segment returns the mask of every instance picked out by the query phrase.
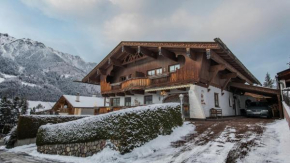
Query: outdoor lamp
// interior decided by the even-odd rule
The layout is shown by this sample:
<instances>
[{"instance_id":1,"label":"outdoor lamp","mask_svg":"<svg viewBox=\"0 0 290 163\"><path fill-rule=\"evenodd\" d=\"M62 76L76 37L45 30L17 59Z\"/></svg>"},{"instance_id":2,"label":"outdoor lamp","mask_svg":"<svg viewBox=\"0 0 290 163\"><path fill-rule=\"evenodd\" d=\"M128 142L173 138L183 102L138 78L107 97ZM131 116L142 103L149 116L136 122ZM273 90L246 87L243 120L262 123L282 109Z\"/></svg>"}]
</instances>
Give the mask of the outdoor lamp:
<instances>
[{"instance_id":1,"label":"outdoor lamp","mask_svg":"<svg viewBox=\"0 0 290 163\"><path fill-rule=\"evenodd\" d=\"M181 112L182 120L184 121L183 108L183 101L184 95L182 94L179 95L181 106Z\"/></svg>"}]
</instances>

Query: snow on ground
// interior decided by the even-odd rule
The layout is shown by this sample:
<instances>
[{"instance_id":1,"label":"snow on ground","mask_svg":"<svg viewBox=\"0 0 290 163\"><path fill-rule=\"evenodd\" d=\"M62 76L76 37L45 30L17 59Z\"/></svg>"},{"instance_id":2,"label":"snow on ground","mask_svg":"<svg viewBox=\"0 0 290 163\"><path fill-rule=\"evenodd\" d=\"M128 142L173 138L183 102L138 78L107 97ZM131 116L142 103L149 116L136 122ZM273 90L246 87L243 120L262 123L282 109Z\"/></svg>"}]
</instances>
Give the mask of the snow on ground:
<instances>
[{"instance_id":1,"label":"snow on ground","mask_svg":"<svg viewBox=\"0 0 290 163\"><path fill-rule=\"evenodd\" d=\"M2 75L5 79L9 78L18 77L14 75L9 75L7 74L1 73Z\"/></svg>"},{"instance_id":2,"label":"snow on ground","mask_svg":"<svg viewBox=\"0 0 290 163\"><path fill-rule=\"evenodd\" d=\"M0 83L6 80L4 79L6 78L1 78L0 76Z\"/></svg>"},{"instance_id":3,"label":"snow on ground","mask_svg":"<svg viewBox=\"0 0 290 163\"><path fill-rule=\"evenodd\" d=\"M24 82L22 80L21 84L22 82L22 85L33 87L37 87L35 86L41 87L35 84Z\"/></svg>"},{"instance_id":4,"label":"snow on ground","mask_svg":"<svg viewBox=\"0 0 290 163\"><path fill-rule=\"evenodd\" d=\"M37 152L35 144L18 147L8 150L10 152L24 152L38 158L60 160L58 161L79 163L102 162L111 163L115 162L122 163L168 163L166 162L178 163L182 162L187 163L193 162L202 163L224 163L230 155L241 154L245 149L248 153L243 157L239 157L238 160L233 160L233 162L246 163L250 162L251 163L270 162L281 163L289 162L290 158L290 132L286 120L277 120L271 123L264 123L265 131L259 135L260 132L252 132L256 130L255 125L264 125L260 123L249 125L250 128L241 133L241 128L236 128L228 122L224 122L225 126L221 133L216 133L215 127L221 127L218 125L213 125L203 132L197 135L198 127L198 122L195 127L193 124L187 122L181 127L176 128L171 135L164 136L160 136L153 140L138 148L136 148L130 153L121 156L118 152L106 147L104 150L90 157L84 158L69 156L65 156L41 154ZM195 135L193 139L181 146L176 148L171 146L171 142L175 142L184 138L185 135ZM211 137L212 134L214 136L208 141L204 141L204 138ZM247 126L240 121L238 125ZM245 119L249 121L253 119ZM247 143L255 142L251 144L247 144ZM247 146L242 146L246 144Z\"/></svg>"},{"instance_id":5,"label":"snow on ground","mask_svg":"<svg viewBox=\"0 0 290 163\"><path fill-rule=\"evenodd\" d=\"M187 122L181 127L175 128L172 134L163 136L163 135L158 136L157 138L143 145L142 147L136 148L130 153L123 155L119 154L119 152L113 150L107 147L100 152L90 157L83 158L70 156L52 155L37 153L35 144L27 145L14 148L9 150L11 152L24 152L28 154L36 157L40 157L49 159L53 159L66 162L84 163L82 162L91 163L104 162L108 163L112 163L116 162L125 163L138 162L142 163L149 162L167 162L163 160L157 161L158 155L166 156L169 155L173 155L177 149L170 146L171 142L173 142L181 139L181 137L194 132L195 126Z\"/></svg>"},{"instance_id":6,"label":"snow on ground","mask_svg":"<svg viewBox=\"0 0 290 163\"><path fill-rule=\"evenodd\" d=\"M244 159L237 161L240 162L246 163L248 162L255 163L266 162L285 163L290 161L290 131L288 127L288 125L285 119L277 121L273 123L266 126L267 128L263 135L259 146L254 147L247 157Z\"/></svg>"}]
</instances>

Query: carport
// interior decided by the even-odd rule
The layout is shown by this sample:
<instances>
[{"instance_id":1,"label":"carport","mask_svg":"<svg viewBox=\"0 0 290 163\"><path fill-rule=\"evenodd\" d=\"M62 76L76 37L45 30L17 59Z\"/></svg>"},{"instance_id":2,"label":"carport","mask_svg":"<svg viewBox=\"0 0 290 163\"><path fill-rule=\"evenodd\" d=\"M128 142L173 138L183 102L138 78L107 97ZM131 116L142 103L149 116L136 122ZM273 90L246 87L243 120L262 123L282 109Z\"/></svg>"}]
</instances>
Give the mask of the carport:
<instances>
[{"instance_id":1,"label":"carport","mask_svg":"<svg viewBox=\"0 0 290 163\"><path fill-rule=\"evenodd\" d=\"M274 103L278 104L279 112L279 117L282 118L283 118L283 114L281 102L280 92L278 89L274 89L262 87L250 85L245 84L241 83L236 83L232 82L231 84L230 82L230 86L234 93L235 92L237 94L243 94L246 92L257 94L259 95L271 97L271 99L267 99L268 102Z\"/></svg>"}]
</instances>

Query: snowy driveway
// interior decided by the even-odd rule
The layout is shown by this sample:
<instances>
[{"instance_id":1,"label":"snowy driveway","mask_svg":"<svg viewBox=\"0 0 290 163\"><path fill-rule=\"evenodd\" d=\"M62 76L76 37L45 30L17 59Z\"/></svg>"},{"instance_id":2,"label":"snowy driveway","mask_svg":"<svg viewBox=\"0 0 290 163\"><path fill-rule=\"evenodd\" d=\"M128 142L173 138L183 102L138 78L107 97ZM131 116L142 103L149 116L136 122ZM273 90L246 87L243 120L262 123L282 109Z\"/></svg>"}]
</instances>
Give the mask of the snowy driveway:
<instances>
[{"instance_id":1,"label":"snowy driveway","mask_svg":"<svg viewBox=\"0 0 290 163\"><path fill-rule=\"evenodd\" d=\"M144 163L185 163L189 162L206 163L216 163L249 162L253 163L268 162L282 163L290 160L290 156L287 151L290 151L290 132L285 120L278 120L251 118L235 118L237 119L218 121L194 121L190 123L185 123L182 127L176 128L171 135L161 136L147 143L141 147L135 149L130 153L121 156L118 152L106 148L99 153L87 158L82 158L67 156L59 156L40 154L36 151L35 145L31 145L24 147L18 147L11 150L0 153L0 161L15 162L55 162L53 160L58 160L64 162L88 163L93 162L95 163L100 162L112 163L116 162L121 163L129 163L133 162ZM8 161L8 158L14 159L18 157L18 161Z\"/></svg>"}]
</instances>

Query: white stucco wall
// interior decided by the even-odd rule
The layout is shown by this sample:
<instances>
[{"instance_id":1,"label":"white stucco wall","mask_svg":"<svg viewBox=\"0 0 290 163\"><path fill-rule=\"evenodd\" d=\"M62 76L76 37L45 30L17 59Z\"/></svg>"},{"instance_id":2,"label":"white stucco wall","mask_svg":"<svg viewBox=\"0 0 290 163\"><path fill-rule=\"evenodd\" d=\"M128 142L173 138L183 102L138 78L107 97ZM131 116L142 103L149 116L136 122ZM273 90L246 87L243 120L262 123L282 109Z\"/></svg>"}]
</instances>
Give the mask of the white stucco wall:
<instances>
[{"instance_id":1,"label":"white stucco wall","mask_svg":"<svg viewBox=\"0 0 290 163\"><path fill-rule=\"evenodd\" d=\"M187 91L172 90L167 94L173 94L188 93L189 97L190 111L190 118L203 119L210 116L210 109L213 108L218 109L222 109L222 112L223 116L233 116L235 115L235 111L233 108L234 101L233 97L233 93L224 90L222 95L221 89L211 86L209 86L210 91L209 92L207 88L196 85L191 85L189 90ZM140 104L138 105L144 105L144 96L148 95L152 95L153 97L153 104L158 104L162 103L164 97L160 95L160 91L156 91L158 92L154 94L145 93L145 95L138 95L138 94L131 96L122 96L110 97L113 98L120 98L120 106L124 106L125 104L125 97L131 97L131 106L136 106L135 100L137 100ZM248 99L252 99L250 100L255 101L255 99L249 96L240 95L236 95L237 99L236 100L236 114L240 116L240 109L244 109L245 107L245 101ZM214 93L218 93L219 95L219 107L215 107L214 94ZM240 102L240 108L238 105L238 99ZM201 94L203 94L203 99L201 95ZM229 98L231 102L229 103Z\"/></svg>"},{"instance_id":2,"label":"white stucco wall","mask_svg":"<svg viewBox=\"0 0 290 163\"><path fill-rule=\"evenodd\" d=\"M223 116L234 116L235 114L235 110L233 107L234 102L233 93L228 91L223 90L223 96L221 90L221 89L211 86L209 86L210 91L206 88L200 86L194 85L192 85L190 91L189 90L190 102L190 118L197 118L202 119L210 116L210 109L213 108L218 109L222 109L222 112ZM255 99L249 96L240 95L236 95L237 99L236 100L236 114L240 116L240 109L245 108L245 101L248 99L252 99L250 100L255 101ZM219 107L215 107L214 93L218 93L219 97ZM240 100L240 105L241 107L238 106L238 100ZM201 94L203 94L203 99L202 99ZM201 101L204 100L204 103Z\"/></svg>"}]
</instances>

